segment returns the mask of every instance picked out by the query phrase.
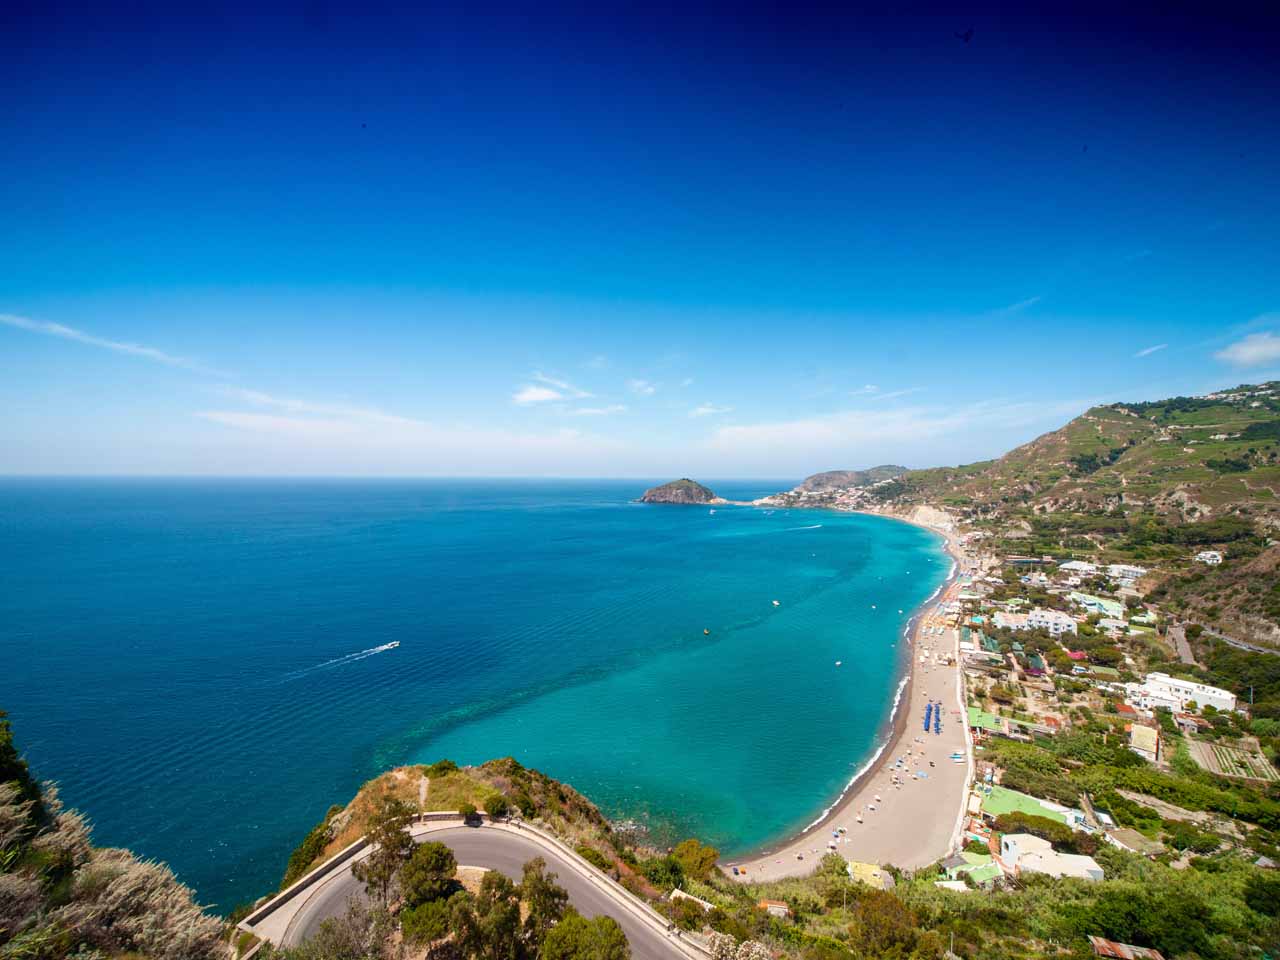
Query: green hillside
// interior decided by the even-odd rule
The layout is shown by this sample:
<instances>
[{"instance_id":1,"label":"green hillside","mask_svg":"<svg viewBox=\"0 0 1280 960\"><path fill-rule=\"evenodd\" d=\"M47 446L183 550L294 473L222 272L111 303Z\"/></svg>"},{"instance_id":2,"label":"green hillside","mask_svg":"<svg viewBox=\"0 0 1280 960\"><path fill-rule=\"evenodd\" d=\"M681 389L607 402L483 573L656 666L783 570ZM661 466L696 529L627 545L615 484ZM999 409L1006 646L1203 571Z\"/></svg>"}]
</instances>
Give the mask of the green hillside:
<instances>
[{"instance_id":1,"label":"green hillside","mask_svg":"<svg viewBox=\"0 0 1280 960\"><path fill-rule=\"evenodd\" d=\"M1243 387L1202 398L1179 398L1153 403L1120 403L1092 408L1063 427L1027 443L996 460L961 466L911 471L875 491L880 501L904 504L924 502L945 506L972 520L1007 520L1047 514L1100 513L1148 514L1166 523L1178 524L1234 515L1252 516L1271 526L1280 515L1280 382Z\"/></svg>"},{"instance_id":2,"label":"green hillside","mask_svg":"<svg viewBox=\"0 0 1280 960\"><path fill-rule=\"evenodd\" d=\"M1003 552L1136 562L1153 569L1163 597L1178 614L1193 617L1237 637L1274 644L1280 642L1280 551L1269 543L1280 518L1280 382L1242 386L1203 397L1182 397L1147 403L1119 403L1092 408L1069 423L993 460L962 466L909 471L896 480L870 489L870 497L882 506L902 508L921 503L943 507L992 537L992 544ZM1195 554L1207 548L1223 552L1225 563L1212 569L1193 561Z\"/></svg>"}]
</instances>

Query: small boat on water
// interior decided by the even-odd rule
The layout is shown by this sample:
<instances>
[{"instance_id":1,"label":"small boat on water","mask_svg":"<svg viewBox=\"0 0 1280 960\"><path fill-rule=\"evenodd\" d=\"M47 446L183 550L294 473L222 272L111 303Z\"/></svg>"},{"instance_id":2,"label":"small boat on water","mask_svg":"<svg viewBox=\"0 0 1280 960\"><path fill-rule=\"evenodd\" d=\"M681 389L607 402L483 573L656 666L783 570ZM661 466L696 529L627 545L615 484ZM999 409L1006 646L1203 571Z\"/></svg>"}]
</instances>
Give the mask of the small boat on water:
<instances>
[{"instance_id":1,"label":"small boat on water","mask_svg":"<svg viewBox=\"0 0 1280 960\"><path fill-rule=\"evenodd\" d=\"M776 600L772 600L772 605L776 607L780 605L780 601Z\"/></svg>"},{"instance_id":2,"label":"small boat on water","mask_svg":"<svg viewBox=\"0 0 1280 960\"><path fill-rule=\"evenodd\" d=\"M837 660L836 662L835 660L835 666L838 667L842 666L842 661Z\"/></svg>"},{"instance_id":3,"label":"small boat on water","mask_svg":"<svg viewBox=\"0 0 1280 960\"><path fill-rule=\"evenodd\" d=\"M400 641L391 641L386 645L385 649L394 649L400 647Z\"/></svg>"},{"instance_id":4,"label":"small boat on water","mask_svg":"<svg viewBox=\"0 0 1280 960\"><path fill-rule=\"evenodd\" d=\"M704 628L704 632L703 630L704 635L710 635L711 630L710 632L709 628Z\"/></svg>"}]
</instances>

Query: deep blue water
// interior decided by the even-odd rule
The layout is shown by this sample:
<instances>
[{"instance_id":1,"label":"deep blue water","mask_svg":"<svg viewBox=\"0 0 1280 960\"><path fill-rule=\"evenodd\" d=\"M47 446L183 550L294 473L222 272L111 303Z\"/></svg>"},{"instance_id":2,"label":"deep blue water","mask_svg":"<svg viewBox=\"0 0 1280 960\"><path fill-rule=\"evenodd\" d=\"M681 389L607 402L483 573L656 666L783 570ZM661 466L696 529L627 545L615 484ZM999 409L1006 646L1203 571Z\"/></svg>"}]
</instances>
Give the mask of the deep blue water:
<instances>
[{"instance_id":1,"label":"deep blue water","mask_svg":"<svg viewBox=\"0 0 1280 960\"><path fill-rule=\"evenodd\" d=\"M0 480L0 699L38 776L59 781L66 800L91 816L97 840L168 861L205 902L223 910L275 888L290 850L333 802L345 802L364 781L391 765L449 757L464 764L509 754L579 788L612 816L644 817L661 838L692 833L738 852L807 823L845 784L879 737L896 686L905 616L941 583L948 565L938 537L889 519L818 512L638 505L645 481L41 480ZM791 484L718 481L712 486L724 496L746 500Z\"/></svg>"}]
</instances>

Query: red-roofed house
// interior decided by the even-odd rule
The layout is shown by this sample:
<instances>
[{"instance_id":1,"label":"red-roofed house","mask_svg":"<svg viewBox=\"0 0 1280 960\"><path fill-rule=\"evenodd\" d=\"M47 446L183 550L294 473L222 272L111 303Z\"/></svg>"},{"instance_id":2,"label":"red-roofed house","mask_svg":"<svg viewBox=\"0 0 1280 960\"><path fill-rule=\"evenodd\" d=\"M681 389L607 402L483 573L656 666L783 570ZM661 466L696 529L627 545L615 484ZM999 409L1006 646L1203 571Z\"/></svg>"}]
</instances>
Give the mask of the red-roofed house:
<instances>
[{"instance_id":1,"label":"red-roofed house","mask_svg":"<svg viewBox=\"0 0 1280 960\"><path fill-rule=\"evenodd\" d=\"M1089 940L1096 956L1121 960L1166 960L1158 950L1113 941L1090 935Z\"/></svg>"}]
</instances>

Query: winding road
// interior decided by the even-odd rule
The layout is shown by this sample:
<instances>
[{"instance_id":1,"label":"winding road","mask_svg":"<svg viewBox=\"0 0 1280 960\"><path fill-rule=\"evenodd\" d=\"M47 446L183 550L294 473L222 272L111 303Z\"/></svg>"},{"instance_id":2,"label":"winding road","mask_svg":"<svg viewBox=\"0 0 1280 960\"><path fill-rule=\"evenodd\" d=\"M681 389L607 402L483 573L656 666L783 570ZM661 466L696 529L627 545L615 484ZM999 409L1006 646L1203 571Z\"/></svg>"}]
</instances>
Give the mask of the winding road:
<instances>
[{"instance_id":1,"label":"winding road","mask_svg":"<svg viewBox=\"0 0 1280 960\"><path fill-rule=\"evenodd\" d=\"M635 960L688 960L688 955L675 940L673 934L664 934L620 904L616 893L606 881L586 873L566 857L528 838L491 828L456 826L414 836L420 842L428 840L442 842L451 848L459 864L496 870L519 882L524 863L540 856L546 860L549 872L557 875L556 882L568 891L571 904L584 916L609 915L618 922L626 936ZM283 938L284 946L298 945L315 934L323 920L344 914L349 898L366 899L363 885L353 878L349 863L317 886L291 920Z\"/></svg>"}]
</instances>

